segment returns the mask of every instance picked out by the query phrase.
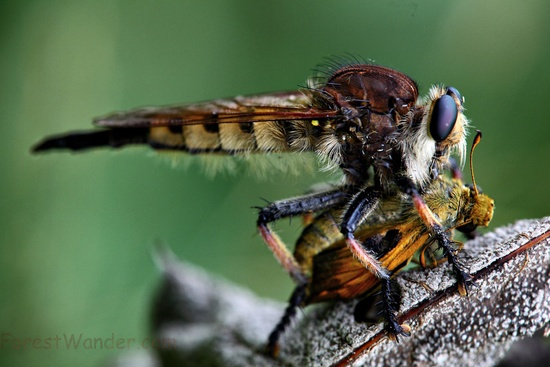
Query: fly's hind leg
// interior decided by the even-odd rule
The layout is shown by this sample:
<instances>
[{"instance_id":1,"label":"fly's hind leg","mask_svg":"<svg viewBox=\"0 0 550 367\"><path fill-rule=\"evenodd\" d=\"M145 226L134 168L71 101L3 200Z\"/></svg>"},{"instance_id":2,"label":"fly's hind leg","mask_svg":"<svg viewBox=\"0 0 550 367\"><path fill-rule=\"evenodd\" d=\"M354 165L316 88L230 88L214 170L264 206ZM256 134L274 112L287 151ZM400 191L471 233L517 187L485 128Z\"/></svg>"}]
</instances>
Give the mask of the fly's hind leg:
<instances>
[{"instance_id":1,"label":"fly's hind leg","mask_svg":"<svg viewBox=\"0 0 550 367\"><path fill-rule=\"evenodd\" d=\"M290 275L297 284L305 284L307 280L294 256L277 234L270 229L269 224L283 218L298 216L327 209L339 204L345 199L346 193L340 189L337 189L274 202L264 208L260 208L257 224L258 230L266 243L282 266Z\"/></svg>"},{"instance_id":2,"label":"fly's hind leg","mask_svg":"<svg viewBox=\"0 0 550 367\"><path fill-rule=\"evenodd\" d=\"M288 304L282 317L269 336L266 348L266 353L273 357L277 357L279 350L279 340L286 329L289 326L296 315L297 308L301 306L305 299L307 283L304 283L296 287L291 296Z\"/></svg>"}]
</instances>

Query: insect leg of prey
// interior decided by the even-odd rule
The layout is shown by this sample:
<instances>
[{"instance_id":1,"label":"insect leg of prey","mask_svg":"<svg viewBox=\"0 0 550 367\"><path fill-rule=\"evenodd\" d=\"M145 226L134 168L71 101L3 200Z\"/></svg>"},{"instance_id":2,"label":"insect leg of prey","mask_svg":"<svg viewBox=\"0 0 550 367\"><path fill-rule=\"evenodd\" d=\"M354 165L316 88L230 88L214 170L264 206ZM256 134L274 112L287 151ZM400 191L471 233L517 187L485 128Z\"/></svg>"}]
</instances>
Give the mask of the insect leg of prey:
<instances>
[{"instance_id":1,"label":"insect leg of prey","mask_svg":"<svg viewBox=\"0 0 550 367\"><path fill-rule=\"evenodd\" d=\"M276 233L272 232L268 224L275 221L283 218L301 215L334 206L342 202L346 198L346 193L338 189L334 190L325 191L286 200L276 201L265 207L260 209L257 222L258 229L264 240L282 266L298 284L303 284L307 282L306 277L294 257L283 242Z\"/></svg>"}]
</instances>

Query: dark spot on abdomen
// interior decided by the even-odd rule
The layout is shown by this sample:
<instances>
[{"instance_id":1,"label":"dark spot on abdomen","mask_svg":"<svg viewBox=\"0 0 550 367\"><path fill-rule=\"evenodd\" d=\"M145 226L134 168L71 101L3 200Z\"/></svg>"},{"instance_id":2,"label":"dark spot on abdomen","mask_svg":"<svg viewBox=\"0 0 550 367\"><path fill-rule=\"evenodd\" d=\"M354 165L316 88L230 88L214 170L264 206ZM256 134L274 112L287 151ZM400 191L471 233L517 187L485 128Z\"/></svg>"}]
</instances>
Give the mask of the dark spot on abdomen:
<instances>
[{"instance_id":1,"label":"dark spot on abdomen","mask_svg":"<svg viewBox=\"0 0 550 367\"><path fill-rule=\"evenodd\" d=\"M207 123L209 124L204 124L203 126L205 130L206 131L210 133L219 133L219 125L216 123Z\"/></svg>"},{"instance_id":2,"label":"dark spot on abdomen","mask_svg":"<svg viewBox=\"0 0 550 367\"><path fill-rule=\"evenodd\" d=\"M253 123L239 123L239 127L241 131L248 134L252 134L254 129L253 128Z\"/></svg>"}]
</instances>

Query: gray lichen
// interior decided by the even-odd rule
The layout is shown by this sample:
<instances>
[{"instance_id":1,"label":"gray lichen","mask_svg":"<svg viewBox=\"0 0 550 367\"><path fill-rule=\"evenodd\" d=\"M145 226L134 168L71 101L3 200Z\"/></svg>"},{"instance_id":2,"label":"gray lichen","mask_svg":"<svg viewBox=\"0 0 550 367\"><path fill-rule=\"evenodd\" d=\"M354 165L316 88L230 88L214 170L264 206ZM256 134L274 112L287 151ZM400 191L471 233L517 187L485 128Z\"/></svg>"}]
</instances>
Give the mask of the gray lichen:
<instances>
[{"instance_id":1,"label":"gray lichen","mask_svg":"<svg viewBox=\"0 0 550 367\"><path fill-rule=\"evenodd\" d=\"M422 269L402 273L396 278L402 289L400 319L411 327L411 336L402 338L397 343L385 337L380 324L370 326L355 322L353 312L357 301L340 302L312 307L306 310L300 320L290 328L281 342L280 356L275 360L263 355L262 349L268 334L282 314L284 305L257 297L243 289L207 274L193 266L165 257L162 263L164 278L163 285L156 297L153 316L153 333L160 346L144 365L155 366L341 366L349 365L388 366L493 366L501 360L514 341L534 335L539 329L548 334L550 327L550 217L539 220L526 220L498 229L467 243L460 256L477 282L465 298L459 295L449 267L445 264L433 269ZM116 365L125 366L121 359Z\"/></svg>"}]
</instances>

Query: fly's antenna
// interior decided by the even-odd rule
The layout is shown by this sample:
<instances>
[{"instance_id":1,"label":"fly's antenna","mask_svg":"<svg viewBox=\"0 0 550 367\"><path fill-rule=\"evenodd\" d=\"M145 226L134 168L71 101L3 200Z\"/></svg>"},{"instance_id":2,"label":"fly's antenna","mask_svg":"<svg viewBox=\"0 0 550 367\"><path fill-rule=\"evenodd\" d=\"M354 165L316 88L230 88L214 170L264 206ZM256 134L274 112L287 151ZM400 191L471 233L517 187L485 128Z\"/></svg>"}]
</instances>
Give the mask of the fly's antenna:
<instances>
[{"instance_id":1,"label":"fly's antenna","mask_svg":"<svg viewBox=\"0 0 550 367\"><path fill-rule=\"evenodd\" d=\"M475 148L479 143L481 141L482 135L481 131L480 130L476 130L476 135L474 138L473 144L470 153L470 169L472 178L472 182L475 193L477 197L479 194L475 180L473 165L473 155Z\"/></svg>"}]
</instances>

